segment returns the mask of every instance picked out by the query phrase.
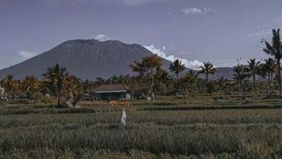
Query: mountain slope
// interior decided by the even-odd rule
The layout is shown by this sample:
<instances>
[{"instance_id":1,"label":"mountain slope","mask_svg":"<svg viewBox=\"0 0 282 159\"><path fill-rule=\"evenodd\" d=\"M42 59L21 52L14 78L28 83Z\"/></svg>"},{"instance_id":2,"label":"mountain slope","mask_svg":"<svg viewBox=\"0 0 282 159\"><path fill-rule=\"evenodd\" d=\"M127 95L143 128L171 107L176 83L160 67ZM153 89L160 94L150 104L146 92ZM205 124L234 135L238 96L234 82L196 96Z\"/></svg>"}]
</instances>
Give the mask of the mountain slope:
<instances>
[{"instance_id":1,"label":"mountain slope","mask_svg":"<svg viewBox=\"0 0 282 159\"><path fill-rule=\"evenodd\" d=\"M120 75L133 74L129 66L135 60L139 61L146 56L153 55L150 51L146 49L142 46L137 44L126 44L119 41L115 41L111 40L103 42L95 40L71 40L65 42L50 50L37 56L18 64L0 71L0 79L10 74L13 75L17 78L22 78L28 75L39 77L50 67L58 64L63 67L66 67L69 72L83 79L94 80L99 77L108 78L114 75ZM162 62L168 67L169 61L165 60Z\"/></svg>"},{"instance_id":2,"label":"mountain slope","mask_svg":"<svg viewBox=\"0 0 282 159\"><path fill-rule=\"evenodd\" d=\"M63 43L48 51L41 54L16 65L0 70L0 80L8 75L12 75L19 79L23 78L28 75L32 75L40 78L42 74L46 72L47 68L51 67L57 64L63 67L67 68L68 72L81 78L81 79L85 79L94 80L99 77L106 78L111 77L115 75L132 75L134 74L129 66L131 64L135 61L140 61L143 57L152 55L154 54L142 46L137 44L126 44L119 41L110 40L102 42L97 40L71 40ZM232 68L217 68L217 72L213 75L209 77L212 79L217 79L221 77L232 78ZM164 68L169 68L170 61L163 59ZM191 69L187 69L186 72L190 70ZM200 75L201 78L205 76Z\"/></svg>"}]
</instances>

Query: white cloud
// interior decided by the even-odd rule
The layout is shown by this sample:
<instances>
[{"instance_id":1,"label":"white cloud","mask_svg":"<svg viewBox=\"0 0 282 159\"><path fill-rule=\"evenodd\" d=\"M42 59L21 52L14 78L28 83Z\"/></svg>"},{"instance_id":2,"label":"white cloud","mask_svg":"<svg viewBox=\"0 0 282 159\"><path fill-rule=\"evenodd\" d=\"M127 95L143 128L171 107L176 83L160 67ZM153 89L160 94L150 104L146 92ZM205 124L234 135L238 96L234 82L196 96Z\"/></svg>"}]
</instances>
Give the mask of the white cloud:
<instances>
[{"instance_id":1,"label":"white cloud","mask_svg":"<svg viewBox=\"0 0 282 159\"><path fill-rule=\"evenodd\" d=\"M103 34L98 34L100 35L96 35L95 38L97 40L102 41L106 41L111 39L107 36Z\"/></svg>"},{"instance_id":2,"label":"white cloud","mask_svg":"<svg viewBox=\"0 0 282 159\"><path fill-rule=\"evenodd\" d=\"M200 8L202 9L198 8L185 8L181 10L182 12L188 15L201 15L213 13L216 13L217 11L211 8Z\"/></svg>"},{"instance_id":3,"label":"white cloud","mask_svg":"<svg viewBox=\"0 0 282 159\"><path fill-rule=\"evenodd\" d=\"M187 59L175 57L174 55L168 55L162 50L157 48L152 44L153 45L145 46L144 47L153 53L163 58L172 62L176 60L177 59L181 60L182 63L188 68L195 69L193 70L198 70L201 65L202 67L203 63L197 60L189 61Z\"/></svg>"},{"instance_id":4,"label":"white cloud","mask_svg":"<svg viewBox=\"0 0 282 159\"><path fill-rule=\"evenodd\" d=\"M203 11L197 8L184 8L186 9L182 9L182 13L183 12L186 14L203 14Z\"/></svg>"},{"instance_id":5,"label":"white cloud","mask_svg":"<svg viewBox=\"0 0 282 159\"><path fill-rule=\"evenodd\" d=\"M18 54L22 60L26 60L31 58L37 55L38 55L38 53L33 51L22 50L24 51L19 51Z\"/></svg>"},{"instance_id":6,"label":"white cloud","mask_svg":"<svg viewBox=\"0 0 282 159\"><path fill-rule=\"evenodd\" d=\"M206 13L217 13L217 11L211 8L203 8L203 11Z\"/></svg>"}]
</instances>

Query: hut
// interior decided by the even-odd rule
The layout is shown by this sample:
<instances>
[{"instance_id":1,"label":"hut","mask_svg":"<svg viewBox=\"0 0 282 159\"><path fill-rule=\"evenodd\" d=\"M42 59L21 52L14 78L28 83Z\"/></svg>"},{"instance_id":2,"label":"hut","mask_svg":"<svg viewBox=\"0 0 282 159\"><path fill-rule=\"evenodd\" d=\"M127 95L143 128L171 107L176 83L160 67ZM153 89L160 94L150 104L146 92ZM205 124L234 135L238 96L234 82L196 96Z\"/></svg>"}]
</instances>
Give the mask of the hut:
<instances>
[{"instance_id":1,"label":"hut","mask_svg":"<svg viewBox=\"0 0 282 159\"><path fill-rule=\"evenodd\" d=\"M129 100L130 98L130 92L128 87L122 84L109 84L105 85L102 85L96 88L90 92L90 95L91 99L96 100Z\"/></svg>"}]
</instances>

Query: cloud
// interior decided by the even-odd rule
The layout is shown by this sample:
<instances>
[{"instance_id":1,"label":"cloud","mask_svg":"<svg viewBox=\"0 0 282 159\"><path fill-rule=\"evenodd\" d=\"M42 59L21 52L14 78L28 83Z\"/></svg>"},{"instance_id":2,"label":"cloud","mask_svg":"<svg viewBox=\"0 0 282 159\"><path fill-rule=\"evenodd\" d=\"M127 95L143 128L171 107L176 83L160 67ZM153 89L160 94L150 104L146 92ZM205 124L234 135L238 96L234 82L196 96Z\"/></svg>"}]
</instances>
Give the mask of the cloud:
<instances>
[{"instance_id":1,"label":"cloud","mask_svg":"<svg viewBox=\"0 0 282 159\"><path fill-rule=\"evenodd\" d=\"M185 8L181 10L182 12L188 15L203 15L212 13L216 13L217 11L211 8L201 8L203 9L197 8Z\"/></svg>"},{"instance_id":2,"label":"cloud","mask_svg":"<svg viewBox=\"0 0 282 159\"><path fill-rule=\"evenodd\" d=\"M100 35L96 35L94 39L101 41L106 41L112 39L107 36L103 34L98 34Z\"/></svg>"},{"instance_id":3,"label":"cloud","mask_svg":"<svg viewBox=\"0 0 282 159\"><path fill-rule=\"evenodd\" d=\"M38 53L33 51L29 51L23 50L24 51L19 51L18 54L22 60L26 60L31 58L37 55L38 55Z\"/></svg>"},{"instance_id":4,"label":"cloud","mask_svg":"<svg viewBox=\"0 0 282 159\"><path fill-rule=\"evenodd\" d=\"M163 50L167 50L165 49L162 50L157 48L152 44L153 45L145 46L144 47L153 53L167 60L172 62L176 60L177 59L181 60L184 65L188 68L195 69L193 70L198 70L200 66L204 65L203 64L203 63L197 60L189 61L187 59L175 57L174 55L166 55L168 54L163 51Z\"/></svg>"}]
</instances>

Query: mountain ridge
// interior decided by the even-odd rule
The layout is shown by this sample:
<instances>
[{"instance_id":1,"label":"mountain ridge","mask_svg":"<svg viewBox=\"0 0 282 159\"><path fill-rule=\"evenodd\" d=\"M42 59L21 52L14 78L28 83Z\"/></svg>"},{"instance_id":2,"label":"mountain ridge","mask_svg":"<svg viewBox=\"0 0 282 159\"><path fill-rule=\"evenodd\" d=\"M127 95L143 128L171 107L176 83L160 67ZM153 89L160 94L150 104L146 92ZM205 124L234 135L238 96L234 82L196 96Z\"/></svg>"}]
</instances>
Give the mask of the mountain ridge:
<instances>
[{"instance_id":1,"label":"mountain ridge","mask_svg":"<svg viewBox=\"0 0 282 159\"><path fill-rule=\"evenodd\" d=\"M63 67L67 68L68 72L81 78L82 79L94 80L99 77L106 78L111 77L115 75L135 75L129 66L131 64L135 61L140 61L143 57L153 55L153 53L141 45L133 43L134 44L129 44L116 40L99 41L94 39L77 39L73 40L69 40L62 43L49 50L24 61L15 65L0 70L0 78L3 78L8 75L12 75L19 79L23 78L28 75L32 75L36 77L41 78L43 73L46 72L47 68L51 67L57 64L61 65ZM218 75L222 76L226 76L230 77L230 75L226 75L226 73L217 72L215 75L211 76L211 79L216 79ZM164 68L168 69L169 65L171 62L167 60L162 58L163 60ZM186 70L190 70L189 68Z\"/></svg>"},{"instance_id":2,"label":"mountain ridge","mask_svg":"<svg viewBox=\"0 0 282 159\"><path fill-rule=\"evenodd\" d=\"M93 39L83 40L85 39L78 39L74 40L70 40L66 41L43 53L22 62L18 64L0 70L0 79L10 74L18 78L22 78L27 75L31 75L39 77L49 68L57 64L67 68L70 73L75 75L83 79L93 80L99 77L108 78L114 75L124 75L128 74L132 75L133 73L130 69L129 65L134 61L138 61L145 57L153 54L149 50L138 44L128 44L115 40L109 40L104 42ZM167 65L169 62L166 60L163 61Z\"/></svg>"}]
</instances>

